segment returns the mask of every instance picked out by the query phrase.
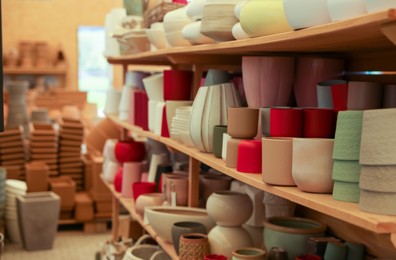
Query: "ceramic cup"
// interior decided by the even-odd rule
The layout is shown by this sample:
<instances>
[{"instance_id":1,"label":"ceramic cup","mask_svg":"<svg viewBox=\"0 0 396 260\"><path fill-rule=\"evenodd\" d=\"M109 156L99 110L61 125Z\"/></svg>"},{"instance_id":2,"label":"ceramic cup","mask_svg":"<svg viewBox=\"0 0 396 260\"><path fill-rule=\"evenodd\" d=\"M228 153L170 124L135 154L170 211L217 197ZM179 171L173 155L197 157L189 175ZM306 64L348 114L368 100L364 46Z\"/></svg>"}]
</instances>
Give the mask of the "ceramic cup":
<instances>
[{"instance_id":1,"label":"ceramic cup","mask_svg":"<svg viewBox=\"0 0 396 260\"><path fill-rule=\"evenodd\" d=\"M244 140L238 143L238 152L237 163L236 167L237 171L247 173L261 173L262 169L262 140Z\"/></svg>"},{"instance_id":2,"label":"ceramic cup","mask_svg":"<svg viewBox=\"0 0 396 260\"><path fill-rule=\"evenodd\" d=\"M227 126L225 125L215 125L213 129L213 153L216 158L221 158L222 154L223 140L223 134L226 133L227 133Z\"/></svg>"},{"instance_id":3,"label":"ceramic cup","mask_svg":"<svg viewBox=\"0 0 396 260\"><path fill-rule=\"evenodd\" d=\"M321 193L331 193L333 189L332 171L333 163L332 157L334 141L333 139L311 138L293 138L293 145L292 172L293 179L300 190L308 192Z\"/></svg>"},{"instance_id":4,"label":"ceramic cup","mask_svg":"<svg viewBox=\"0 0 396 260\"><path fill-rule=\"evenodd\" d=\"M310 138L334 138L336 123L337 117L337 113L331 109L311 108L304 109L303 137Z\"/></svg>"},{"instance_id":5,"label":"ceramic cup","mask_svg":"<svg viewBox=\"0 0 396 260\"><path fill-rule=\"evenodd\" d=\"M259 110L255 108L239 107L228 107L228 124L227 131L230 136L234 138L249 139L255 137L257 133L258 125L258 118Z\"/></svg>"},{"instance_id":6,"label":"ceramic cup","mask_svg":"<svg viewBox=\"0 0 396 260\"><path fill-rule=\"evenodd\" d=\"M303 110L297 108L279 107L275 107L270 109L270 137L301 137L303 133Z\"/></svg>"},{"instance_id":7,"label":"ceramic cup","mask_svg":"<svg viewBox=\"0 0 396 260\"><path fill-rule=\"evenodd\" d=\"M144 213L144 208L146 207L155 206L159 206L163 204L165 198L164 197L162 193L144 193L146 194L142 194L136 199L135 204L136 212L141 215L145 214Z\"/></svg>"},{"instance_id":8,"label":"ceramic cup","mask_svg":"<svg viewBox=\"0 0 396 260\"><path fill-rule=\"evenodd\" d=\"M348 98L348 84L347 82L343 83L340 82L331 86L332 95L333 109L337 111L342 111L347 110Z\"/></svg>"},{"instance_id":9,"label":"ceramic cup","mask_svg":"<svg viewBox=\"0 0 396 260\"><path fill-rule=\"evenodd\" d=\"M293 140L290 138L262 138L262 178L263 182L274 185L291 186L296 186L292 176L292 156L293 152L292 147Z\"/></svg>"}]
</instances>

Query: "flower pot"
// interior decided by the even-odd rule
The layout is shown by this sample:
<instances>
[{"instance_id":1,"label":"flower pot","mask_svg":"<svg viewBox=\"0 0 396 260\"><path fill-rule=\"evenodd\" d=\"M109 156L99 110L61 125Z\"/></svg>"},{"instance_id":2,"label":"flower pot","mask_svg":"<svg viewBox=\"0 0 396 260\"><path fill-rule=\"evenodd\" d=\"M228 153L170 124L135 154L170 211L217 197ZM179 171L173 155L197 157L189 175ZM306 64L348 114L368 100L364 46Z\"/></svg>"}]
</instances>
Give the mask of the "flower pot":
<instances>
[{"instance_id":1,"label":"flower pot","mask_svg":"<svg viewBox=\"0 0 396 260\"><path fill-rule=\"evenodd\" d=\"M183 234L180 236L179 249L179 255L180 259L202 260L207 254L209 254L210 250L208 238L205 234L195 233L185 233L187 234Z\"/></svg>"},{"instance_id":2,"label":"flower pot","mask_svg":"<svg viewBox=\"0 0 396 260\"><path fill-rule=\"evenodd\" d=\"M172 225L172 237L173 245L177 253L179 254L179 243L182 235L189 233L194 233L207 234L206 228L202 223L196 222L185 221L183 222L177 222Z\"/></svg>"}]
</instances>

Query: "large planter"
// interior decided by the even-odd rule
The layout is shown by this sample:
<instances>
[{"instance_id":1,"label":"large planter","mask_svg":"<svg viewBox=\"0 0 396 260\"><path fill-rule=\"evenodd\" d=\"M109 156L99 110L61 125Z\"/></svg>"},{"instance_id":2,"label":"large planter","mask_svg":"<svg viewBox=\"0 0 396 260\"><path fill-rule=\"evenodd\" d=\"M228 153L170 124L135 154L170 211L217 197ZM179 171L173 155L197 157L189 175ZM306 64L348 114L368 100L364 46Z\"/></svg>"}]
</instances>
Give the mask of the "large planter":
<instances>
[{"instance_id":1,"label":"large planter","mask_svg":"<svg viewBox=\"0 0 396 260\"><path fill-rule=\"evenodd\" d=\"M60 197L52 192L35 192L35 193L17 196L17 204L19 219L19 226L20 226L23 244L26 250L37 250L52 249L57 229L60 210Z\"/></svg>"}]
</instances>

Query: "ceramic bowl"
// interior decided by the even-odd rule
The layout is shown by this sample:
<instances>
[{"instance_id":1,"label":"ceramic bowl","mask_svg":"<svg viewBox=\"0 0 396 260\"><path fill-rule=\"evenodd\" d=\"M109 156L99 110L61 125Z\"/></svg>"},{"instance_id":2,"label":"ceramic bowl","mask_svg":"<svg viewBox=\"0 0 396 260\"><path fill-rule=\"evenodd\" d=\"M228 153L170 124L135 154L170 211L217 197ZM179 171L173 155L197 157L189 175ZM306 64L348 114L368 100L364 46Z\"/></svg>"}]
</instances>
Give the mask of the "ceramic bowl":
<instances>
[{"instance_id":1,"label":"ceramic bowl","mask_svg":"<svg viewBox=\"0 0 396 260\"><path fill-rule=\"evenodd\" d=\"M151 44L152 44L158 49L163 49L169 47L169 45L167 41L165 36L165 32L163 30L151 29L146 29L146 34Z\"/></svg>"},{"instance_id":2,"label":"ceramic bowl","mask_svg":"<svg viewBox=\"0 0 396 260\"><path fill-rule=\"evenodd\" d=\"M148 96L149 100L162 101L164 101L164 96L163 91L164 93L163 82L163 73L158 73L160 74L155 74L151 76L144 78L143 81L144 87Z\"/></svg>"},{"instance_id":3,"label":"ceramic bowl","mask_svg":"<svg viewBox=\"0 0 396 260\"><path fill-rule=\"evenodd\" d=\"M151 226L158 235L166 241L172 243L172 233L171 231L173 224L177 222L188 221L196 222L204 224L208 232L214 227L215 223L209 216L206 210L197 208L175 206L177 207L165 206L155 206L151 207L145 207L145 216Z\"/></svg>"},{"instance_id":4,"label":"ceramic bowl","mask_svg":"<svg viewBox=\"0 0 396 260\"><path fill-rule=\"evenodd\" d=\"M264 244L267 251L274 247L281 247L287 251L289 260L294 260L298 256L304 254L306 251L306 245L308 238L318 236L323 236L326 229L325 225L319 222L310 219L291 217L272 217L264 220Z\"/></svg>"},{"instance_id":5,"label":"ceramic bowl","mask_svg":"<svg viewBox=\"0 0 396 260\"><path fill-rule=\"evenodd\" d=\"M327 4L330 17L332 21L337 21L355 17L366 13L366 7L364 1L365 0L327 0Z\"/></svg>"},{"instance_id":6,"label":"ceramic bowl","mask_svg":"<svg viewBox=\"0 0 396 260\"><path fill-rule=\"evenodd\" d=\"M294 29L301 29L331 22L329 12L327 6L327 0L283 0L283 5L287 20L290 26ZM302 5L305 8L301 8Z\"/></svg>"},{"instance_id":7,"label":"ceramic bowl","mask_svg":"<svg viewBox=\"0 0 396 260\"><path fill-rule=\"evenodd\" d=\"M247 39L251 37L247 34L246 33L243 29L240 23L237 23L233 26L232 31L232 35L233 35L235 39L239 40L243 39Z\"/></svg>"},{"instance_id":8,"label":"ceramic bowl","mask_svg":"<svg viewBox=\"0 0 396 260\"><path fill-rule=\"evenodd\" d=\"M382 11L392 8L396 8L396 4L395 1L391 0L364 0L366 7L368 13L370 13Z\"/></svg>"},{"instance_id":9,"label":"ceramic bowl","mask_svg":"<svg viewBox=\"0 0 396 260\"><path fill-rule=\"evenodd\" d=\"M282 2L280 1L258 1L254 0L246 3L242 8L240 14L240 22L243 29L245 33L251 37L255 37L274 34L284 32L292 31L292 29L287 22Z\"/></svg>"},{"instance_id":10,"label":"ceramic bowl","mask_svg":"<svg viewBox=\"0 0 396 260\"><path fill-rule=\"evenodd\" d=\"M205 3L208 0L192 0L186 7L186 14L191 20L196 21L200 20L202 19L203 7Z\"/></svg>"},{"instance_id":11,"label":"ceramic bowl","mask_svg":"<svg viewBox=\"0 0 396 260\"><path fill-rule=\"evenodd\" d=\"M145 193L147 194L142 194L136 199L135 203L135 207L138 214L143 215L145 207L155 206L159 206L163 204L164 200L165 199L163 194L161 193Z\"/></svg>"},{"instance_id":12,"label":"ceramic bowl","mask_svg":"<svg viewBox=\"0 0 396 260\"><path fill-rule=\"evenodd\" d=\"M215 42L214 40L208 37L207 37L200 33L201 23L201 21L197 21L192 23L188 24L183 27L182 32L183 37L187 40L192 44L207 44Z\"/></svg>"},{"instance_id":13,"label":"ceramic bowl","mask_svg":"<svg viewBox=\"0 0 396 260\"><path fill-rule=\"evenodd\" d=\"M181 31L175 31L167 33L166 32L165 36L170 46L174 47L191 46L191 43L183 37L183 35Z\"/></svg>"}]
</instances>

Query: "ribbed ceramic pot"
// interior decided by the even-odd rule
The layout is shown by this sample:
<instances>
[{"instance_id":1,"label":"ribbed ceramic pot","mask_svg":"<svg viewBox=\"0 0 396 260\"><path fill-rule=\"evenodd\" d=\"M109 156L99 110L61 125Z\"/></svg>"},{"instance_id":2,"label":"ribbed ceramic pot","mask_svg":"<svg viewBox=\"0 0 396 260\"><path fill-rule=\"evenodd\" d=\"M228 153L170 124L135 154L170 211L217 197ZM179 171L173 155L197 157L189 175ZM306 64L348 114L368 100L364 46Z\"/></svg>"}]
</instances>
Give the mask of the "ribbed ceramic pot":
<instances>
[{"instance_id":1,"label":"ribbed ceramic pot","mask_svg":"<svg viewBox=\"0 0 396 260\"><path fill-rule=\"evenodd\" d=\"M316 221L304 218L288 217L272 217L264 220L264 240L265 248L268 252L273 247L279 247L285 249L287 252L289 260L294 260L296 256L304 254L306 251L307 238L318 236L323 236L326 229L325 225Z\"/></svg>"},{"instance_id":2,"label":"ribbed ceramic pot","mask_svg":"<svg viewBox=\"0 0 396 260\"><path fill-rule=\"evenodd\" d=\"M316 86L318 82L329 80L341 79L344 69L344 60L339 59L316 57L298 57L296 64L296 70L294 82L294 91L298 108L299 107L317 107L317 88ZM286 0L294 5L301 6L300 1ZM309 2L319 2L326 5L325 1L321 0L319 1L313 0L315 1L310 0ZM309 8L305 8L303 12L308 12ZM303 10L297 7L294 11Z\"/></svg>"},{"instance_id":3,"label":"ribbed ceramic pot","mask_svg":"<svg viewBox=\"0 0 396 260\"><path fill-rule=\"evenodd\" d=\"M183 234L180 236L179 247L179 255L180 259L203 260L204 256L208 255L210 251L210 247L207 235L198 233L185 233L187 234Z\"/></svg>"},{"instance_id":4,"label":"ribbed ceramic pot","mask_svg":"<svg viewBox=\"0 0 396 260\"><path fill-rule=\"evenodd\" d=\"M250 248L241 248L233 251L232 254L232 260L265 260L266 253L264 250L257 248L252 247Z\"/></svg>"},{"instance_id":5,"label":"ribbed ceramic pot","mask_svg":"<svg viewBox=\"0 0 396 260\"><path fill-rule=\"evenodd\" d=\"M344 181L334 180L334 184L332 194L332 198L336 200L348 202L357 203L360 201L360 193L359 182L348 182Z\"/></svg>"},{"instance_id":6,"label":"ribbed ceramic pot","mask_svg":"<svg viewBox=\"0 0 396 260\"><path fill-rule=\"evenodd\" d=\"M288 104L292 89L294 73L295 61L293 57L269 56L264 56L250 57L242 57L242 68L244 88L248 105L250 108L256 108L274 106L285 106Z\"/></svg>"},{"instance_id":7,"label":"ribbed ceramic pot","mask_svg":"<svg viewBox=\"0 0 396 260\"><path fill-rule=\"evenodd\" d=\"M334 141L333 139L311 138L294 138L293 141L292 175L294 181L300 190L308 192L321 193L331 193L333 189L332 171L333 163L332 157Z\"/></svg>"},{"instance_id":8,"label":"ribbed ceramic pot","mask_svg":"<svg viewBox=\"0 0 396 260\"><path fill-rule=\"evenodd\" d=\"M172 230L171 228L172 235L172 239L173 245L177 253L179 254L179 244L180 238L183 234L192 233L207 234L206 227L201 223L195 222L186 221L182 222L177 222L172 225Z\"/></svg>"},{"instance_id":9,"label":"ribbed ceramic pot","mask_svg":"<svg viewBox=\"0 0 396 260\"><path fill-rule=\"evenodd\" d=\"M251 200L248 195L236 192L230 191L218 191L209 196L206 205L207 210L210 217L220 226L226 227L230 227L239 226L246 222L250 217L252 213L253 209L253 205Z\"/></svg>"}]
</instances>

